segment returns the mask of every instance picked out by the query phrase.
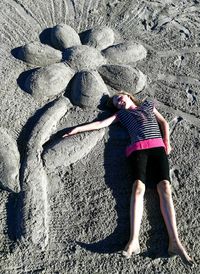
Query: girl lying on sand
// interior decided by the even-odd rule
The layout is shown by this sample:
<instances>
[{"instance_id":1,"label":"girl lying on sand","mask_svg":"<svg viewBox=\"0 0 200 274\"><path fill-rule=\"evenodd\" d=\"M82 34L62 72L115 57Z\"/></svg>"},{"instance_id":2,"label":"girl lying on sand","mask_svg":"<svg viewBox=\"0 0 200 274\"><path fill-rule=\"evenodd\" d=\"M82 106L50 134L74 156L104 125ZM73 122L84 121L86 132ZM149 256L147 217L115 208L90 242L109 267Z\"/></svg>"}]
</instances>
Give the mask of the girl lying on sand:
<instances>
[{"instance_id":1,"label":"girl lying on sand","mask_svg":"<svg viewBox=\"0 0 200 274\"><path fill-rule=\"evenodd\" d=\"M171 186L169 174L169 165L167 155L170 153L171 149L169 137L169 127L167 122L154 106L152 102L147 100L140 102L130 94L122 91L110 98L109 103L116 109L116 113L105 120L92 122L88 124L76 127L68 131L63 137L67 137L82 132L101 129L119 121L128 131L132 143L126 148L126 155L131 166L133 173L132 177L133 185L130 206L130 238L125 248L122 253L126 258L130 258L133 255L140 253L139 234L143 211L143 203L145 188L149 186L146 177L147 164L151 162L151 169L154 175L155 187L156 187L159 195L160 203L160 208L168 231L169 241L168 251L169 255L179 255L185 264L191 265L194 263L187 253L180 241L177 230L174 206L172 199Z\"/></svg>"}]
</instances>

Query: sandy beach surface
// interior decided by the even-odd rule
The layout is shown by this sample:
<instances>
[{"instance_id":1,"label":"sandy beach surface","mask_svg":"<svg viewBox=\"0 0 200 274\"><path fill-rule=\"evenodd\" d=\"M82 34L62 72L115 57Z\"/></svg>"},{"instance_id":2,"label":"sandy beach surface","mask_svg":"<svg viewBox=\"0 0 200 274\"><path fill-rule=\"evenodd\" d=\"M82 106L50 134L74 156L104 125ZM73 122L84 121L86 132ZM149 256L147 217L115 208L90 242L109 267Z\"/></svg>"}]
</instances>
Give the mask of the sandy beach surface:
<instances>
[{"instance_id":1,"label":"sandy beach surface","mask_svg":"<svg viewBox=\"0 0 200 274\"><path fill-rule=\"evenodd\" d=\"M119 0L82 0L78 1L68 0L0 0L0 192L0 274L76 274L90 274L175 273L200 273L200 186L200 2L195 0L182 1L172 0L155 1ZM154 101L157 108L169 122L171 142L173 149L169 157L173 196L180 239L196 263L192 268L186 267L178 256L169 257L167 252L168 244L168 236L159 207L158 193L150 188L145 191L144 212L140 235L141 253L127 260L121 253L129 238L129 202L133 183L127 167L124 151L129 142L128 134L118 123L107 128L62 139L65 129L100 118L108 117L111 113L105 107L106 98L121 89L131 91L140 99L148 97Z\"/></svg>"}]
</instances>

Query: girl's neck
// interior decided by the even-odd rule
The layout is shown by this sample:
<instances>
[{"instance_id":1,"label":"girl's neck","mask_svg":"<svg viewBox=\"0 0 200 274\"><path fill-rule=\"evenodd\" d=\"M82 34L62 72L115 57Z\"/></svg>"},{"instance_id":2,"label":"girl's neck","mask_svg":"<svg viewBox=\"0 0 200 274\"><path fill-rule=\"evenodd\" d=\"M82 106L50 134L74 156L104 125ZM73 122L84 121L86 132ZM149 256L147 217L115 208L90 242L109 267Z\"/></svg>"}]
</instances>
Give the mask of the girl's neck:
<instances>
[{"instance_id":1,"label":"girl's neck","mask_svg":"<svg viewBox=\"0 0 200 274\"><path fill-rule=\"evenodd\" d=\"M134 104L130 104L132 105L128 108L131 110L136 109L138 106Z\"/></svg>"}]
</instances>

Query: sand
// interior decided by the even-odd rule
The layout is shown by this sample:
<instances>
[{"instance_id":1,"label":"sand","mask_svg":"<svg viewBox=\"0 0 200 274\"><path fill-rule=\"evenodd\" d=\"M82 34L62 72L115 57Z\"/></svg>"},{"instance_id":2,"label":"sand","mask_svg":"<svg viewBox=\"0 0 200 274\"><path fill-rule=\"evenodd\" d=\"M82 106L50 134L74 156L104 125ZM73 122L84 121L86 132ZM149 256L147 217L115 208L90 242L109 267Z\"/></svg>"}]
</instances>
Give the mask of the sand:
<instances>
[{"instance_id":1,"label":"sand","mask_svg":"<svg viewBox=\"0 0 200 274\"><path fill-rule=\"evenodd\" d=\"M199 227L200 190L199 186L200 174L200 99L200 46L199 42L200 18L200 1L139 1L133 0L89 1L52 0L48 1L0 0L0 127L1 133L0 162L0 273L5 274L40 273L51 274L77 274L156 273L199 273L200 248ZM155 190L147 190L145 196L145 206L140 236L141 253L128 260L122 257L121 252L127 242L129 235L129 205L132 183L126 164L124 150L129 141L126 131L118 124L102 130L80 134L66 139L60 138L67 128L109 116L110 112L105 109L104 103L108 95L113 95L120 87L135 92L139 98L149 97L153 99L157 108L169 122L171 142L173 149L169 157L173 196L180 239L196 263L192 268L187 268L178 257L169 258L167 253L168 239L167 232L160 212L158 196Z\"/></svg>"}]
</instances>

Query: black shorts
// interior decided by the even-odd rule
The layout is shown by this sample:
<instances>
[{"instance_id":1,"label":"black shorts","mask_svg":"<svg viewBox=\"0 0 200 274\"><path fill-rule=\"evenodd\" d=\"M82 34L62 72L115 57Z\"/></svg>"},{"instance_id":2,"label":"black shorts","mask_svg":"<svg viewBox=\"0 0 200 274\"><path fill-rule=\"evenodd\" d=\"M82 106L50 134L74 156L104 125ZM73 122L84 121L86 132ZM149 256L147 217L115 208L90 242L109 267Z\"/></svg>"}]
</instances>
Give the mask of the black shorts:
<instances>
[{"instance_id":1,"label":"black shorts","mask_svg":"<svg viewBox=\"0 0 200 274\"><path fill-rule=\"evenodd\" d=\"M145 187L154 188L160 181L164 180L168 180L170 183L169 169L169 165L168 158L166 154L165 149L162 147L156 147L158 148L153 148L141 150L139 150L132 152L130 156L128 157L127 158L129 169L130 172L132 177L132 180L140 180L147 186Z\"/></svg>"}]
</instances>

